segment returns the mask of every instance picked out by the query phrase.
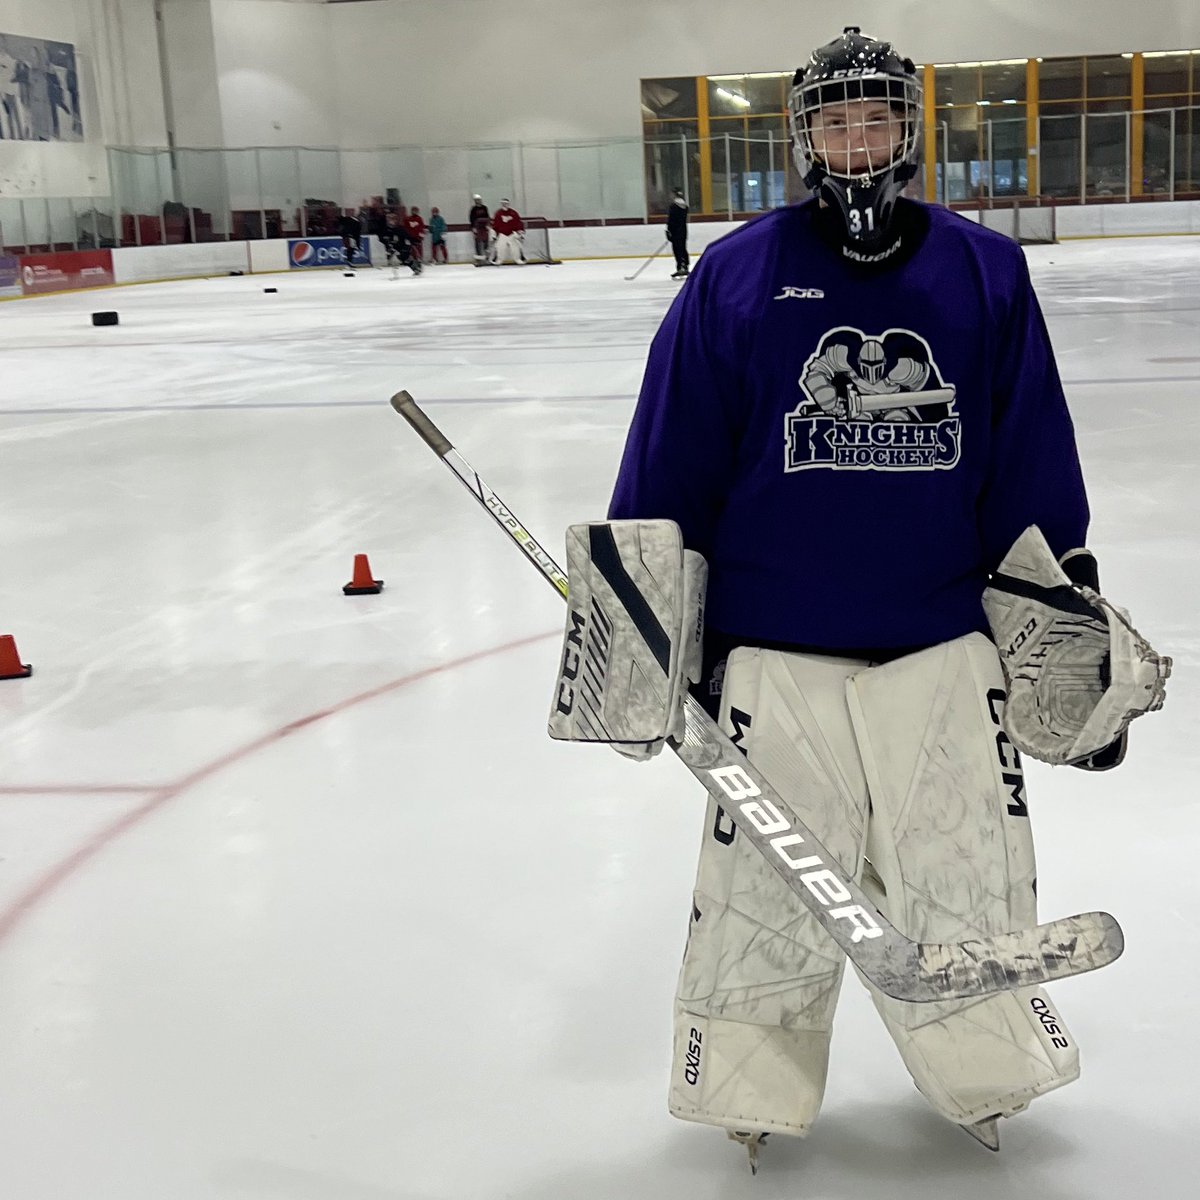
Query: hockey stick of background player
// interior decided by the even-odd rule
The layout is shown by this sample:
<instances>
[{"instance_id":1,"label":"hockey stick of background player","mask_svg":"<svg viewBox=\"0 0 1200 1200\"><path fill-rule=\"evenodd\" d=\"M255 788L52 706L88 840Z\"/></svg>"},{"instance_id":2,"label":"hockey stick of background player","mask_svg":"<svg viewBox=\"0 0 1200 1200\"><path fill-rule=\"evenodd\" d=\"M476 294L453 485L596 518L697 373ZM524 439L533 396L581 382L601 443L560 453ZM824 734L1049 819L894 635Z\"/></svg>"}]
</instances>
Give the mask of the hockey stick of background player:
<instances>
[{"instance_id":1,"label":"hockey stick of background player","mask_svg":"<svg viewBox=\"0 0 1200 1200\"><path fill-rule=\"evenodd\" d=\"M633 275L625 277L625 281L631 281L635 279L658 257L659 257L669 244L669 239L666 239L662 244L642 265Z\"/></svg>"},{"instance_id":2,"label":"hockey stick of background player","mask_svg":"<svg viewBox=\"0 0 1200 1200\"><path fill-rule=\"evenodd\" d=\"M1123 951L1123 936L1115 919L1104 913L1087 913L1028 929L960 943L915 943L895 929L692 696L686 700L686 731L682 741L669 743L684 764L722 806L737 827L812 912L853 963L881 992L906 1001L933 1001L976 996L1042 983L1095 969L1114 961ZM568 598L568 579L562 570L452 445L405 390L392 397L391 404L452 471L564 600Z\"/></svg>"}]
</instances>

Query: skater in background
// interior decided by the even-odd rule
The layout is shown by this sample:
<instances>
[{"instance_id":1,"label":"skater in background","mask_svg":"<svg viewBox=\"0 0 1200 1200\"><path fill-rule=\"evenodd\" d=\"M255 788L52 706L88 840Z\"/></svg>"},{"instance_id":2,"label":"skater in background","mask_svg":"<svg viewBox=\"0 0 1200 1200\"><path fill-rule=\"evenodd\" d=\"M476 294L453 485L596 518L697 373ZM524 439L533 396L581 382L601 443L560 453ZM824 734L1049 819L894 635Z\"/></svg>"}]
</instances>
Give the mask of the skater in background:
<instances>
[{"instance_id":1,"label":"skater in background","mask_svg":"<svg viewBox=\"0 0 1200 1200\"><path fill-rule=\"evenodd\" d=\"M400 253L401 243L404 238L404 231L397 216L393 212L385 215L383 226L378 236L385 252L387 265L394 268L400 261Z\"/></svg>"},{"instance_id":2,"label":"skater in background","mask_svg":"<svg viewBox=\"0 0 1200 1200\"><path fill-rule=\"evenodd\" d=\"M684 198L683 189L676 187L668 211L666 225L668 239L674 252L676 268L672 279L684 279L689 273L690 260L687 248L689 206Z\"/></svg>"},{"instance_id":3,"label":"skater in background","mask_svg":"<svg viewBox=\"0 0 1200 1200\"><path fill-rule=\"evenodd\" d=\"M361 251L362 225L358 215L351 209L345 209L337 224L337 233L342 238L344 265L352 270L355 265L355 259Z\"/></svg>"},{"instance_id":4,"label":"skater in background","mask_svg":"<svg viewBox=\"0 0 1200 1200\"><path fill-rule=\"evenodd\" d=\"M388 228L388 212L380 203L374 203L367 209L366 226L368 235L376 237L383 244Z\"/></svg>"},{"instance_id":5,"label":"skater in background","mask_svg":"<svg viewBox=\"0 0 1200 1200\"><path fill-rule=\"evenodd\" d=\"M429 225L431 260L431 264L436 264L439 260L443 263L448 263L448 257L445 236L447 227L445 219L441 214L438 207L432 207Z\"/></svg>"},{"instance_id":6,"label":"skater in background","mask_svg":"<svg viewBox=\"0 0 1200 1200\"><path fill-rule=\"evenodd\" d=\"M527 261L523 250L524 232L524 224L520 216L507 199L502 199L491 224L494 235L490 260L495 265L500 265L510 260L519 265L525 265Z\"/></svg>"},{"instance_id":7,"label":"skater in background","mask_svg":"<svg viewBox=\"0 0 1200 1200\"><path fill-rule=\"evenodd\" d=\"M426 224L417 206L413 206L404 221L404 227L407 234L413 256L418 262L423 260L423 243L426 230Z\"/></svg>"},{"instance_id":8,"label":"skater in background","mask_svg":"<svg viewBox=\"0 0 1200 1200\"><path fill-rule=\"evenodd\" d=\"M468 219L468 223L471 228L474 240L474 259L477 265L483 264L487 260L489 248L490 222L490 213L481 196L477 194L473 197L473 202Z\"/></svg>"}]
</instances>

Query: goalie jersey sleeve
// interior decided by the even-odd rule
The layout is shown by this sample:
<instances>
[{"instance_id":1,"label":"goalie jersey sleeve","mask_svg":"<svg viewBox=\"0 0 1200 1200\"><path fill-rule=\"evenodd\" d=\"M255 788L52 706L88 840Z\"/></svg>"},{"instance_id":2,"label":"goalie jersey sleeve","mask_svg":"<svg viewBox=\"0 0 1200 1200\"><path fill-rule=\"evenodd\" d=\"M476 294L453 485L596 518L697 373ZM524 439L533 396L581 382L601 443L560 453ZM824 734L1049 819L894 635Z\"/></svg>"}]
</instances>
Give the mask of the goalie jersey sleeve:
<instances>
[{"instance_id":1,"label":"goalie jersey sleeve","mask_svg":"<svg viewBox=\"0 0 1200 1200\"><path fill-rule=\"evenodd\" d=\"M980 600L986 579L1024 528L1037 523L1057 555L1084 543L1089 516L1073 433L1048 336L1019 246L948 211L905 201L907 222L922 231L914 252L883 268L849 261L820 234L812 201L757 218L708 247L654 337L609 512L610 519L674 519L688 547L709 560L708 621L711 628L752 644L777 643L832 649L921 647L987 628Z\"/></svg>"},{"instance_id":2,"label":"goalie jersey sleeve","mask_svg":"<svg viewBox=\"0 0 1200 1200\"><path fill-rule=\"evenodd\" d=\"M1056 558L1084 544L1089 515L1072 424L1041 308L1031 285L1025 258L1021 254L1011 308L1002 331L992 398L993 412L992 446L986 478L979 498L979 516L984 565L994 571L1028 525L1038 525Z\"/></svg>"},{"instance_id":3,"label":"goalie jersey sleeve","mask_svg":"<svg viewBox=\"0 0 1200 1200\"><path fill-rule=\"evenodd\" d=\"M655 513L679 524L686 547L712 558L718 513L733 479L739 438L739 413L743 406L740 334L710 300L710 279L699 275L678 294L653 341L642 389L627 440L609 516L614 520Z\"/></svg>"}]
</instances>

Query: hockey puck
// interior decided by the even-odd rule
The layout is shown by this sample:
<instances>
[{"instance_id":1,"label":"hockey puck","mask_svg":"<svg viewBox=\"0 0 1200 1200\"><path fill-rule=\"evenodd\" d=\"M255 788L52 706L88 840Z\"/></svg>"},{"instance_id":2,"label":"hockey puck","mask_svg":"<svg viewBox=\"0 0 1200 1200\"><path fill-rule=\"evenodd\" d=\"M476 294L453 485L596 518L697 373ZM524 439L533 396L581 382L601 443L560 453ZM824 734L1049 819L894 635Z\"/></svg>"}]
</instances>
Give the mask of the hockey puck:
<instances>
[{"instance_id":1,"label":"hockey puck","mask_svg":"<svg viewBox=\"0 0 1200 1200\"><path fill-rule=\"evenodd\" d=\"M263 289L264 294L274 294L278 292L278 288L274 287L267 287Z\"/></svg>"},{"instance_id":2,"label":"hockey puck","mask_svg":"<svg viewBox=\"0 0 1200 1200\"><path fill-rule=\"evenodd\" d=\"M94 326L115 326L119 324L119 314L115 311L101 311L91 313L91 321Z\"/></svg>"},{"instance_id":3,"label":"hockey puck","mask_svg":"<svg viewBox=\"0 0 1200 1200\"><path fill-rule=\"evenodd\" d=\"M356 277L356 273L352 271L343 272L343 277L348 278L352 278Z\"/></svg>"},{"instance_id":4,"label":"hockey puck","mask_svg":"<svg viewBox=\"0 0 1200 1200\"><path fill-rule=\"evenodd\" d=\"M232 277L238 277L243 276L244 272L240 270L231 270L228 274Z\"/></svg>"}]
</instances>

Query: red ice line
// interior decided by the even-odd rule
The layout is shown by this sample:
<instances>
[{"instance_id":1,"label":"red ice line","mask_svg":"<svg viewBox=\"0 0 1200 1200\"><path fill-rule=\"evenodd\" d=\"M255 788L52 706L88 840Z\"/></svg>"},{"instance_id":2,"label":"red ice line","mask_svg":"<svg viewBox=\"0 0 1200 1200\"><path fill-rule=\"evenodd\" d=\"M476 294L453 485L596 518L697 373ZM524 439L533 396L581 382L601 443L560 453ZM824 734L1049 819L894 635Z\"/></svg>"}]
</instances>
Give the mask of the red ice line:
<instances>
[{"instance_id":1,"label":"red ice line","mask_svg":"<svg viewBox=\"0 0 1200 1200\"><path fill-rule=\"evenodd\" d=\"M430 677L467 666L488 658L522 648L555 635L553 631L533 635L474 653L438 666L430 667L384 684L292 721L198 768L174 783L158 786L116 785L3 787L0 794L100 794L149 794L148 799L96 833L64 859L52 867L0 912L0 943L4 942L31 911L77 871L124 834L171 801L218 772L323 719Z\"/></svg>"}]
</instances>

